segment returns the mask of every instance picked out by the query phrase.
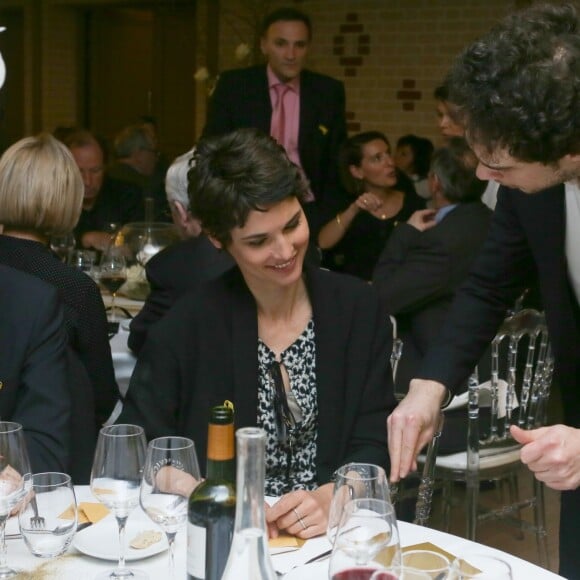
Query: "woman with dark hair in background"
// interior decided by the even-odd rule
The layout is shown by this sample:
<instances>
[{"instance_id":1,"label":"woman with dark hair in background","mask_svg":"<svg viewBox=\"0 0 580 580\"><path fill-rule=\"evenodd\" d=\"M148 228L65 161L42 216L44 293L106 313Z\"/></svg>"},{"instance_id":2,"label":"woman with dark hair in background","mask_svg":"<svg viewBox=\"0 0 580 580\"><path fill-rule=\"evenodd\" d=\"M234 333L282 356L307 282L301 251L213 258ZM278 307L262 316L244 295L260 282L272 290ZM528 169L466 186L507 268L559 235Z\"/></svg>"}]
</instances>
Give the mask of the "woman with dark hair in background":
<instances>
[{"instance_id":1,"label":"woman with dark hair in background","mask_svg":"<svg viewBox=\"0 0 580 580\"><path fill-rule=\"evenodd\" d=\"M432 142L428 139L411 134L407 134L399 138L394 157L395 164L398 169L406 174L413 182L416 191L419 196L426 200L431 200L431 194L428 183L428 175L432 156L434 148Z\"/></svg>"},{"instance_id":2,"label":"woman with dark hair in background","mask_svg":"<svg viewBox=\"0 0 580 580\"><path fill-rule=\"evenodd\" d=\"M410 179L396 169L387 137L379 131L369 131L349 138L342 146L339 158L339 166L345 193L337 195L335 207L331 209L333 217L321 228L318 238L319 247L325 251L323 264L330 269L351 274L369 281L376 263L393 228L401 221L405 222L416 210L425 208L425 201L418 196Z\"/></svg>"}]
</instances>

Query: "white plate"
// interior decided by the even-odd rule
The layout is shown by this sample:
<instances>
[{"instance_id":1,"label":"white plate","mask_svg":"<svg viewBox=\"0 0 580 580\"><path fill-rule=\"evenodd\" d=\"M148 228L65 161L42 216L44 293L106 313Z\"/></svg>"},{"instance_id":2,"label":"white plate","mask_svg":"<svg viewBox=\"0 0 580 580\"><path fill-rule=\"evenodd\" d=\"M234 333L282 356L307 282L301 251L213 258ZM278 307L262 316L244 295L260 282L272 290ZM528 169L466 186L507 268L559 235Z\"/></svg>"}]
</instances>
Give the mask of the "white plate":
<instances>
[{"instance_id":1,"label":"white plate","mask_svg":"<svg viewBox=\"0 0 580 580\"><path fill-rule=\"evenodd\" d=\"M168 546L165 533L142 513L136 513L135 516L130 516L126 524L125 537L127 542L126 561L132 561L147 558L167 550ZM115 518L109 515L98 523L87 528L76 534L73 545L81 552L92 557L106 560L117 561L119 557L118 525ZM136 535L147 530L154 530L162 533L162 540L144 549L134 549L129 545Z\"/></svg>"}]
</instances>

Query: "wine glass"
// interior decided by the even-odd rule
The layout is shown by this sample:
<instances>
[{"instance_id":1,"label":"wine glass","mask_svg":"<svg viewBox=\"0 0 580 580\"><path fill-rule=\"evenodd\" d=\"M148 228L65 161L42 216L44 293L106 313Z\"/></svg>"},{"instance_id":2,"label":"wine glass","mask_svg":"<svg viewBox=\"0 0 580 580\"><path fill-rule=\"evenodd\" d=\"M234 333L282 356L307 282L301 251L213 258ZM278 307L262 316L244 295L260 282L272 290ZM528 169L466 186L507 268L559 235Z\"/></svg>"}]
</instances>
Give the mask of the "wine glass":
<instances>
[{"instance_id":1,"label":"wine glass","mask_svg":"<svg viewBox=\"0 0 580 580\"><path fill-rule=\"evenodd\" d=\"M427 573L428 578L437 579L447 578L450 571L450 563L448 559L440 553L430 550L410 550L402 553L402 561L403 567L415 568Z\"/></svg>"},{"instance_id":2,"label":"wine glass","mask_svg":"<svg viewBox=\"0 0 580 580\"><path fill-rule=\"evenodd\" d=\"M13 422L0 422L0 540L1 544L0 553L0 580L15 577L19 572L10 568L7 563L6 553L5 532L6 521L13 510L24 498L29 493L32 483L31 468L25 443L23 430L20 424Z\"/></svg>"},{"instance_id":3,"label":"wine glass","mask_svg":"<svg viewBox=\"0 0 580 580\"><path fill-rule=\"evenodd\" d=\"M94 496L114 513L119 529L120 556L117 569L107 571L98 575L97 580L120 579L148 579L147 575L140 571L127 569L125 565L126 544L125 539L125 526L129 515L138 504L141 479L146 453L146 441L143 429L137 425L120 424L103 427L100 431L91 473L90 486Z\"/></svg>"},{"instance_id":4,"label":"wine glass","mask_svg":"<svg viewBox=\"0 0 580 580\"><path fill-rule=\"evenodd\" d=\"M110 246L103 254L100 267L99 279L101 283L112 295L111 306L111 313L110 322L116 322L115 302L116 294L120 287L126 282L127 278L126 259L125 259L123 247L117 246Z\"/></svg>"},{"instance_id":5,"label":"wine glass","mask_svg":"<svg viewBox=\"0 0 580 580\"><path fill-rule=\"evenodd\" d=\"M71 543L77 528L77 505L74 491L70 476L63 473L47 472L32 475L32 489L33 497L19 513L19 525L24 541L33 555L42 558L50 558L63 554L67 550Z\"/></svg>"},{"instance_id":6,"label":"wine glass","mask_svg":"<svg viewBox=\"0 0 580 580\"><path fill-rule=\"evenodd\" d=\"M186 523L188 511L188 501L192 490L201 477L194 443L191 439L175 436L168 436L155 439L149 443L140 493L140 505L154 523L158 525L165 531L169 546L169 578L174 579L174 542L176 534Z\"/></svg>"},{"instance_id":7,"label":"wine glass","mask_svg":"<svg viewBox=\"0 0 580 580\"><path fill-rule=\"evenodd\" d=\"M76 244L74 234L73 232L68 232L63 234L50 236L50 244L51 250L59 257L62 262L67 263L70 253L74 249Z\"/></svg>"},{"instance_id":8,"label":"wine glass","mask_svg":"<svg viewBox=\"0 0 580 580\"><path fill-rule=\"evenodd\" d=\"M83 249L84 250L73 250L70 255L69 264L90 276L93 279L95 274L94 270L96 258L97 256L96 251Z\"/></svg>"},{"instance_id":9,"label":"wine glass","mask_svg":"<svg viewBox=\"0 0 580 580\"><path fill-rule=\"evenodd\" d=\"M375 571L384 569L391 566L400 566L401 560L401 553L398 529L394 509L388 500L361 498L348 501L344 507L341 519L336 534L329 567L331 580L348 580L361 578L370 578Z\"/></svg>"},{"instance_id":10,"label":"wine glass","mask_svg":"<svg viewBox=\"0 0 580 580\"><path fill-rule=\"evenodd\" d=\"M451 567L453 577L459 579L478 579L509 580L513 579L511 567L507 562L500 558L495 556L476 552L470 553L466 552L454 560Z\"/></svg>"},{"instance_id":11,"label":"wine glass","mask_svg":"<svg viewBox=\"0 0 580 580\"><path fill-rule=\"evenodd\" d=\"M362 463L349 463L339 468L334 475L334 489L328 517L327 536L331 544L333 544L344 506L349 500L361 498L378 499L390 502L390 495L389 486L386 474L383 468L377 465Z\"/></svg>"}]
</instances>

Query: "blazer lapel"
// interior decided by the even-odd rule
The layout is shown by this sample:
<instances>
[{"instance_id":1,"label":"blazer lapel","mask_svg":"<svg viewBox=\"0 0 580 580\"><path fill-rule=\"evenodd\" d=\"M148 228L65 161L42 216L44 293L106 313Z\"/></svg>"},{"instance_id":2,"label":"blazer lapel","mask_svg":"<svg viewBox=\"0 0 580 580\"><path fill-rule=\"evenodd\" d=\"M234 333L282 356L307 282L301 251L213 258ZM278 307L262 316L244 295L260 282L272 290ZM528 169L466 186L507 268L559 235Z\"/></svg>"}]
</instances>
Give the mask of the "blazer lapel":
<instances>
[{"instance_id":1,"label":"blazer lapel","mask_svg":"<svg viewBox=\"0 0 580 580\"><path fill-rule=\"evenodd\" d=\"M317 109L316 104L317 100L317 96L312 85L311 79L306 70L301 73L300 86L300 111L299 134L299 140L298 147L301 159L307 159L309 148L312 144L311 134L312 128L316 126L317 114Z\"/></svg>"},{"instance_id":2,"label":"blazer lapel","mask_svg":"<svg viewBox=\"0 0 580 580\"><path fill-rule=\"evenodd\" d=\"M256 127L267 134L270 134L270 130L272 111L272 106L270 96L266 67L264 66L259 70L259 74L256 80L256 88L254 110L256 117Z\"/></svg>"},{"instance_id":3,"label":"blazer lapel","mask_svg":"<svg viewBox=\"0 0 580 580\"><path fill-rule=\"evenodd\" d=\"M232 286L232 329L233 367L236 427L255 426L257 422L258 394L257 317L255 302L242 277L239 273Z\"/></svg>"},{"instance_id":4,"label":"blazer lapel","mask_svg":"<svg viewBox=\"0 0 580 580\"><path fill-rule=\"evenodd\" d=\"M341 325L337 322L336 302L333 296L328 296L329 286L320 288L319 272L315 269L308 268L306 277L308 289L313 308L316 351L316 365L317 387L318 413L319 423L318 432L326 434L324 439L318 438L318 464L329 462L328 458L336 455L337 444L342 448L340 423L336 418L343 417L342 401L336 395L336 386L343 382L341 358L344 354L338 351L337 346L341 341L337 335L341 330Z\"/></svg>"}]
</instances>

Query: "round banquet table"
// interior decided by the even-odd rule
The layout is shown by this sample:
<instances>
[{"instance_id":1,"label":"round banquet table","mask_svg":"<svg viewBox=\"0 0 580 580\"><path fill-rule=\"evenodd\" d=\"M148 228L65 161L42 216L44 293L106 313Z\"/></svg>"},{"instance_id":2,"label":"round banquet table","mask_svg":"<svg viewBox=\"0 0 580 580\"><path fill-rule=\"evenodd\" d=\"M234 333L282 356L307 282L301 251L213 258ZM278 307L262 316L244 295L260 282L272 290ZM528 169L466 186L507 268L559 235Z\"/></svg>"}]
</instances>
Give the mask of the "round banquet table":
<instances>
[{"instance_id":1,"label":"round banquet table","mask_svg":"<svg viewBox=\"0 0 580 580\"><path fill-rule=\"evenodd\" d=\"M29 553L22 539L7 539L9 565L34 573L27 577L45 580L77 580L82 577L91 580L98 572L114 567L115 563L87 556L79 552L73 545L64 556L50 560L37 559ZM561 577L535 565L506 553L442 532L399 521L401 545L406 546L428 541L453 554L463 554L470 551L496 555L511 563L514 580L556 579ZM319 580L328 578L328 560L306 565L300 565L316 555L327 550L331 547L324 536L309 541L298 551L274 555L272 559L275 568L281 572L288 572L285 576L286 580ZM167 577L168 555L166 551L157 555L127 563L130 567L145 571L151 580ZM175 548L176 579L185 578L186 542L185 529L177 534ZM88 501L95 502L88 486L75 486L77 502ZM17 524L12 517L7 526L7 533L17 532ZM138 508L129 519L145 517ZM147 523L147 529L155 529L154 523Z\"/></svg>"}]
</instances>

